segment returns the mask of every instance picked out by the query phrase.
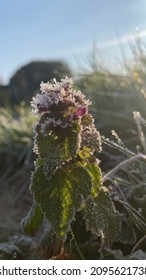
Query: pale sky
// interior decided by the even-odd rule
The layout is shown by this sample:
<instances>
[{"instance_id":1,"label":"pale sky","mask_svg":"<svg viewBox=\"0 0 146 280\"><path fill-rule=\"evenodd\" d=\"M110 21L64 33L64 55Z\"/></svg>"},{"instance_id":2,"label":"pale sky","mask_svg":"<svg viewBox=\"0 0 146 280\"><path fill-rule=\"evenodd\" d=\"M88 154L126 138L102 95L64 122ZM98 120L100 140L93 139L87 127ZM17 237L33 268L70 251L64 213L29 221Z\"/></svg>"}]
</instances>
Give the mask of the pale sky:
<instances>
[{"instance_id":1,"label":"pale sky","mask_svg":"<svg viewBox=\"0 0 146 280\"><path fill-rule=\"evenodd\" d=\"M27 0L23 1L17 0L0 0L0 76L3 80L5 84L18 68L33 60L40 60L63 59L74 68L76 64L76 60L81 60L87 55L91 48L93 40L96 41L97 46L104 55L115 58L118 54L119 50L118 41L126 48L126 44L132 41L137 28L140 28L142 40L146 39L146 0L58 0Z\"/></svg>"}]
</instances>

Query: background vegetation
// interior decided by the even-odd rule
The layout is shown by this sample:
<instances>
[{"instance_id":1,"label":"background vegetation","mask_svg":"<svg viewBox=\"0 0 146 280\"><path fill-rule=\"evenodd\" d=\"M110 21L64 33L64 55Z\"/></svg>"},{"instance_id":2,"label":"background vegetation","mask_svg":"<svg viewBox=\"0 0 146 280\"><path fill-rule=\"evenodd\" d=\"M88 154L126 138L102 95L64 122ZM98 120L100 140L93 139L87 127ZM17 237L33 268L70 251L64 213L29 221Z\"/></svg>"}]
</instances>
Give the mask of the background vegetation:
<instances>
[{"instance_id":1,"label":"background vegetation","mask_svg":"<svg viewBox=\"0 0 146 280\"><path fill-rule=\"evenodd\" d=\"M146 123L146 88L145 84L146 76L146 60L145 49L141 41L137 40L134 47L132 47L133 59L129 62L123 60L123 71L118 74L106 69L98 62L98 58L94 52L90 58L90 70L87 71L83 70L76 76L75 82L75 86L81 90L92 101L91 112L95 116L96 126L102 136L102 152L96 156L100 159L100 166L103 172L105 185L109 188L111 195L116 207L120 212L123 217L122 233L120 241L113 244L111 248L102 248L100 241L87 233L83 224L75 223L74 228L74 235L68 241L64 249L58 258L69 259L79 258L86 259L134 259L146 259L146 164L145 156L146 152L146 141L145 137ZM39 87L40 82L49 80L55 77L58 79L66 75L73 76L72 72L68 65L63 62L54 61L52 62L33 62L19 69L11 79L8 85L0 87L0 195L0 209L1 213L0 220L0 259L47 259L52 257L51 252L51 246L53 246L49 225L46 223L37 235L33 237L24 236L21 231L20 226L20 221L27 213L33 200L29 190L30 178L35 158L32 150L33 144L33 134L32 129L33 119L29 102Z\"/></svg>"}]
</instances>

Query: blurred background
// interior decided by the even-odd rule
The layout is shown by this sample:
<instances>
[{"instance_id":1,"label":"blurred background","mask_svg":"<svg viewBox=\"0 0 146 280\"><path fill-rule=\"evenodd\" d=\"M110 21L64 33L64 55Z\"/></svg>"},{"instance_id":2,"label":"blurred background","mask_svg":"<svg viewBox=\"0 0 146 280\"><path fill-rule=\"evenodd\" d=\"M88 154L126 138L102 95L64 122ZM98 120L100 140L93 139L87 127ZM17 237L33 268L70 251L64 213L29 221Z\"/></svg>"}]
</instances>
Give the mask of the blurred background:
<instances>
[{"instance_id":1,"label":"blurred background","mask_svg":"<svg viewBox=\"0 0 146 280\"><path fill-rule=\"evenodd\" d=\"M95 119L96 126L103 138L103 152L98 156L101 161L102 172L107 172L126 157L128 153L146 152L145 140L141 139L141 122L146 127L146 47L146 0L87 0L81 1L73 0L27 0L23 1L13 0L5 0L0 3L0 123L0 213L0 242L8 241L13 236L21 233L19 222L27 213L32 201L32 197L29 191L30 177L35 157L32 151L33 143L32 125L35 120L31 113L30 100L39 90L40 81L46 82L54 78L58 80L66 76L74 78L75 88L81 90L92 102L90 110ZM133 111L139 111L141 115L135 122L133 118ZM135 179L127 179L129 175L123 175L123 181ZM127 153L120 153L126 149Z\"/></svg>"}]
</instances>

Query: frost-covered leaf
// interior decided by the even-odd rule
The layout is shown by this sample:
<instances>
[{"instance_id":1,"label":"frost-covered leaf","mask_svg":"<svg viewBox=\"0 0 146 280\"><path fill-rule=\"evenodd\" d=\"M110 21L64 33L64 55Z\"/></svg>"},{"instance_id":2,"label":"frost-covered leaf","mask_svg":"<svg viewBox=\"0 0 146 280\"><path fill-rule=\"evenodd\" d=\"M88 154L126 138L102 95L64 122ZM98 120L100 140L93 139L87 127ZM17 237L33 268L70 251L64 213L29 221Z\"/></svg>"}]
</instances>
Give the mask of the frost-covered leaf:
<instances>
[{"instance_id":1,"label":"frost-covered leaf","mask_svg":"<svg viewBox=\"0 0 146 280\"><path fill-rule=\"evenodd\" d=\"M100 134L97 130L94 124L94 120L90 114L86 114L86 115L82 117L81 124L82 127L81 132L81 147L87 147L92 149L92 151L95 151L100 152L101 150L101 139Z\"/></svg>"},{"instance_id":2,"label":"frost-covered leaf","mask_svg":"<svg viewBox=\"0 0 146 280\"><path fill-rule=\"evenodd\" d=\"M21 227L23 231L24 232L28 234L33 234L37 231L38 227L42 224L44 216L41 210L39 205L38 205L34 202L29 212L25 218L21 221Z\"/></svg>"},{"instance_id":3,"label":"frost-covered leaf","mask_svg":"<svg viewBox=\"0 0 146 280\"><path fill-rule=\"evenodd\" d=\"M66 173L66 181L70 182L70 184L72 187L73 204L76 210L78 211L81 207L85 200L91 195L92 187L92 181L90 176L86 169L82 167L76 167L72 169L71 170L71 171Z\"/></svg>"},{"instance_id":4,"label":"frost-covered leaf","mask_svg":"<svg viewBox=\"0 0 146 280\"><path fill-rule=\"evenodd\" d=\"M121 230L120 216L118 212L116 211L112 201L110 197L110 195L108 191L105 187L101 187L96 198L94 200L91 198L87 200L86 205L84 209L87 228L89 230L90 230L97 235L100 235L105 244L105 245L109 245L114 241L118 240L119 238L120 228Z\"/></svg>"},{"instance_id":5,"label":"frost-covered leaf","mask_svg":"<svg viewBox=\"0 0 146 280\"><path fill-rule=\"evenodd\" d=\"M79 148L79 142L78 144L79 138L78 140L80 129L78 122L79 121L75 121L71 126L64 129L60 127L48 127L48 132L46 136L45 136L40 132L41 128L41 120L40 123L37 129L38 134L36 139L37 141L38 148L39 154L41 158L45 158L52 155L56 150L57 148L58 155L58 157L60 153L60 157L63 161L71 158L69 157L71 157L76 154Z\"/></svg>"},{"instance_id":6,"label":"frost-covered leaf","mask_svg":"<svg viewBox=\"0 0 146 280\"><path fill-rule=\"evenodd\" d=\"M75 211L79 210L86 199L91 195L92 187L92 183L91 178L88 172L82 167L75 167L67 171L67 170L59 169L50 181L44 176L43 171L43 166L40 166L35 172L33 176L31 189L34 194L35 199L38 204L40 204L42 210L45 214L48 220L51 224L54 229L55 233L61 238L65 238L68 231L69 231L71 222L73 221L75 215Z\"/></svg>"},{"instance_id":7,"label":"frost-covered leaf","mask_svg":"<svg viewBox=\"0 0 146 280\"><path fill-rule=\"evenodd\" d=\"M92 179L92 195L95 196L96 196L99 188L102 187L102 177L101 170L99 166L94 164L87 164L85 168L86 168L86 169L89 173Z\"/></svg>"},{"instance_id":8,"label":"frost-covered leaf","mask_svg":"<svg viewBox=\"0 0 146 280\"><path fill-rule=\"evenodd\" d=\"M73 125L64 129L59 127L55 128L56 127L49 128L47 137L46 135L45 137L40 131L41 124L39 125L37 129L38 133L36 137L36 144L38 153L40 157L44 159L45 164L44 165L44 171L47 178L50 179L53 174L55 173L58 168L60 168L63 163L72 159L72 157L76 155L80 147L80 128L77 121L72 124Z\"/></svg>"}]
</instances>

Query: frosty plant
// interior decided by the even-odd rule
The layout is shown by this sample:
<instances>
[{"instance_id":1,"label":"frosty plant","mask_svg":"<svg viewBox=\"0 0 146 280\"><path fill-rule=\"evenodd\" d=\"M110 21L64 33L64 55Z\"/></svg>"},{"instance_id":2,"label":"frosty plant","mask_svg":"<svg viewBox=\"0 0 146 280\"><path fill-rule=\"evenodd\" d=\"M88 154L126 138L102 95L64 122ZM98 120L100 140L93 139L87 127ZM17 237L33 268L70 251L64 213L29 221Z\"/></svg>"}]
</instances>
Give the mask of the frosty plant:
<instances>
[{"instance_id":1,"label":"frosty plant","mask_svg":"<svg viewBox=\"0 0 146 280\"><path fill-rule=\"evenodd\" d=\"M40 93L35 96L31 103L33 109L33 113L37 116L37 120L34 126L34 151L37 155L37 159L35 163L35 170L32 175L30 189L33 195L33 205L25 219L22 222L22 227L24 232L30 234L35 232L42 223L45 216L50 224L57 239L63 242L66 240L68 232L70 231L72 223L75 219L76 212L80 211L86 223L87 230L91 231L96 235L100 235L103 243L107 245L118 239L120 227L120 218L119 214L115 209L107 189L102 186L102 176L98 159L94 156L94 152L101 152L101 141L99 132L96 130L93 117L88 112L88 107L90 103L81 92L73 89L73 81L67 77L58 82L54 79L52 83L41 83L40 88Z\"/></svg>"}]
</instances>

